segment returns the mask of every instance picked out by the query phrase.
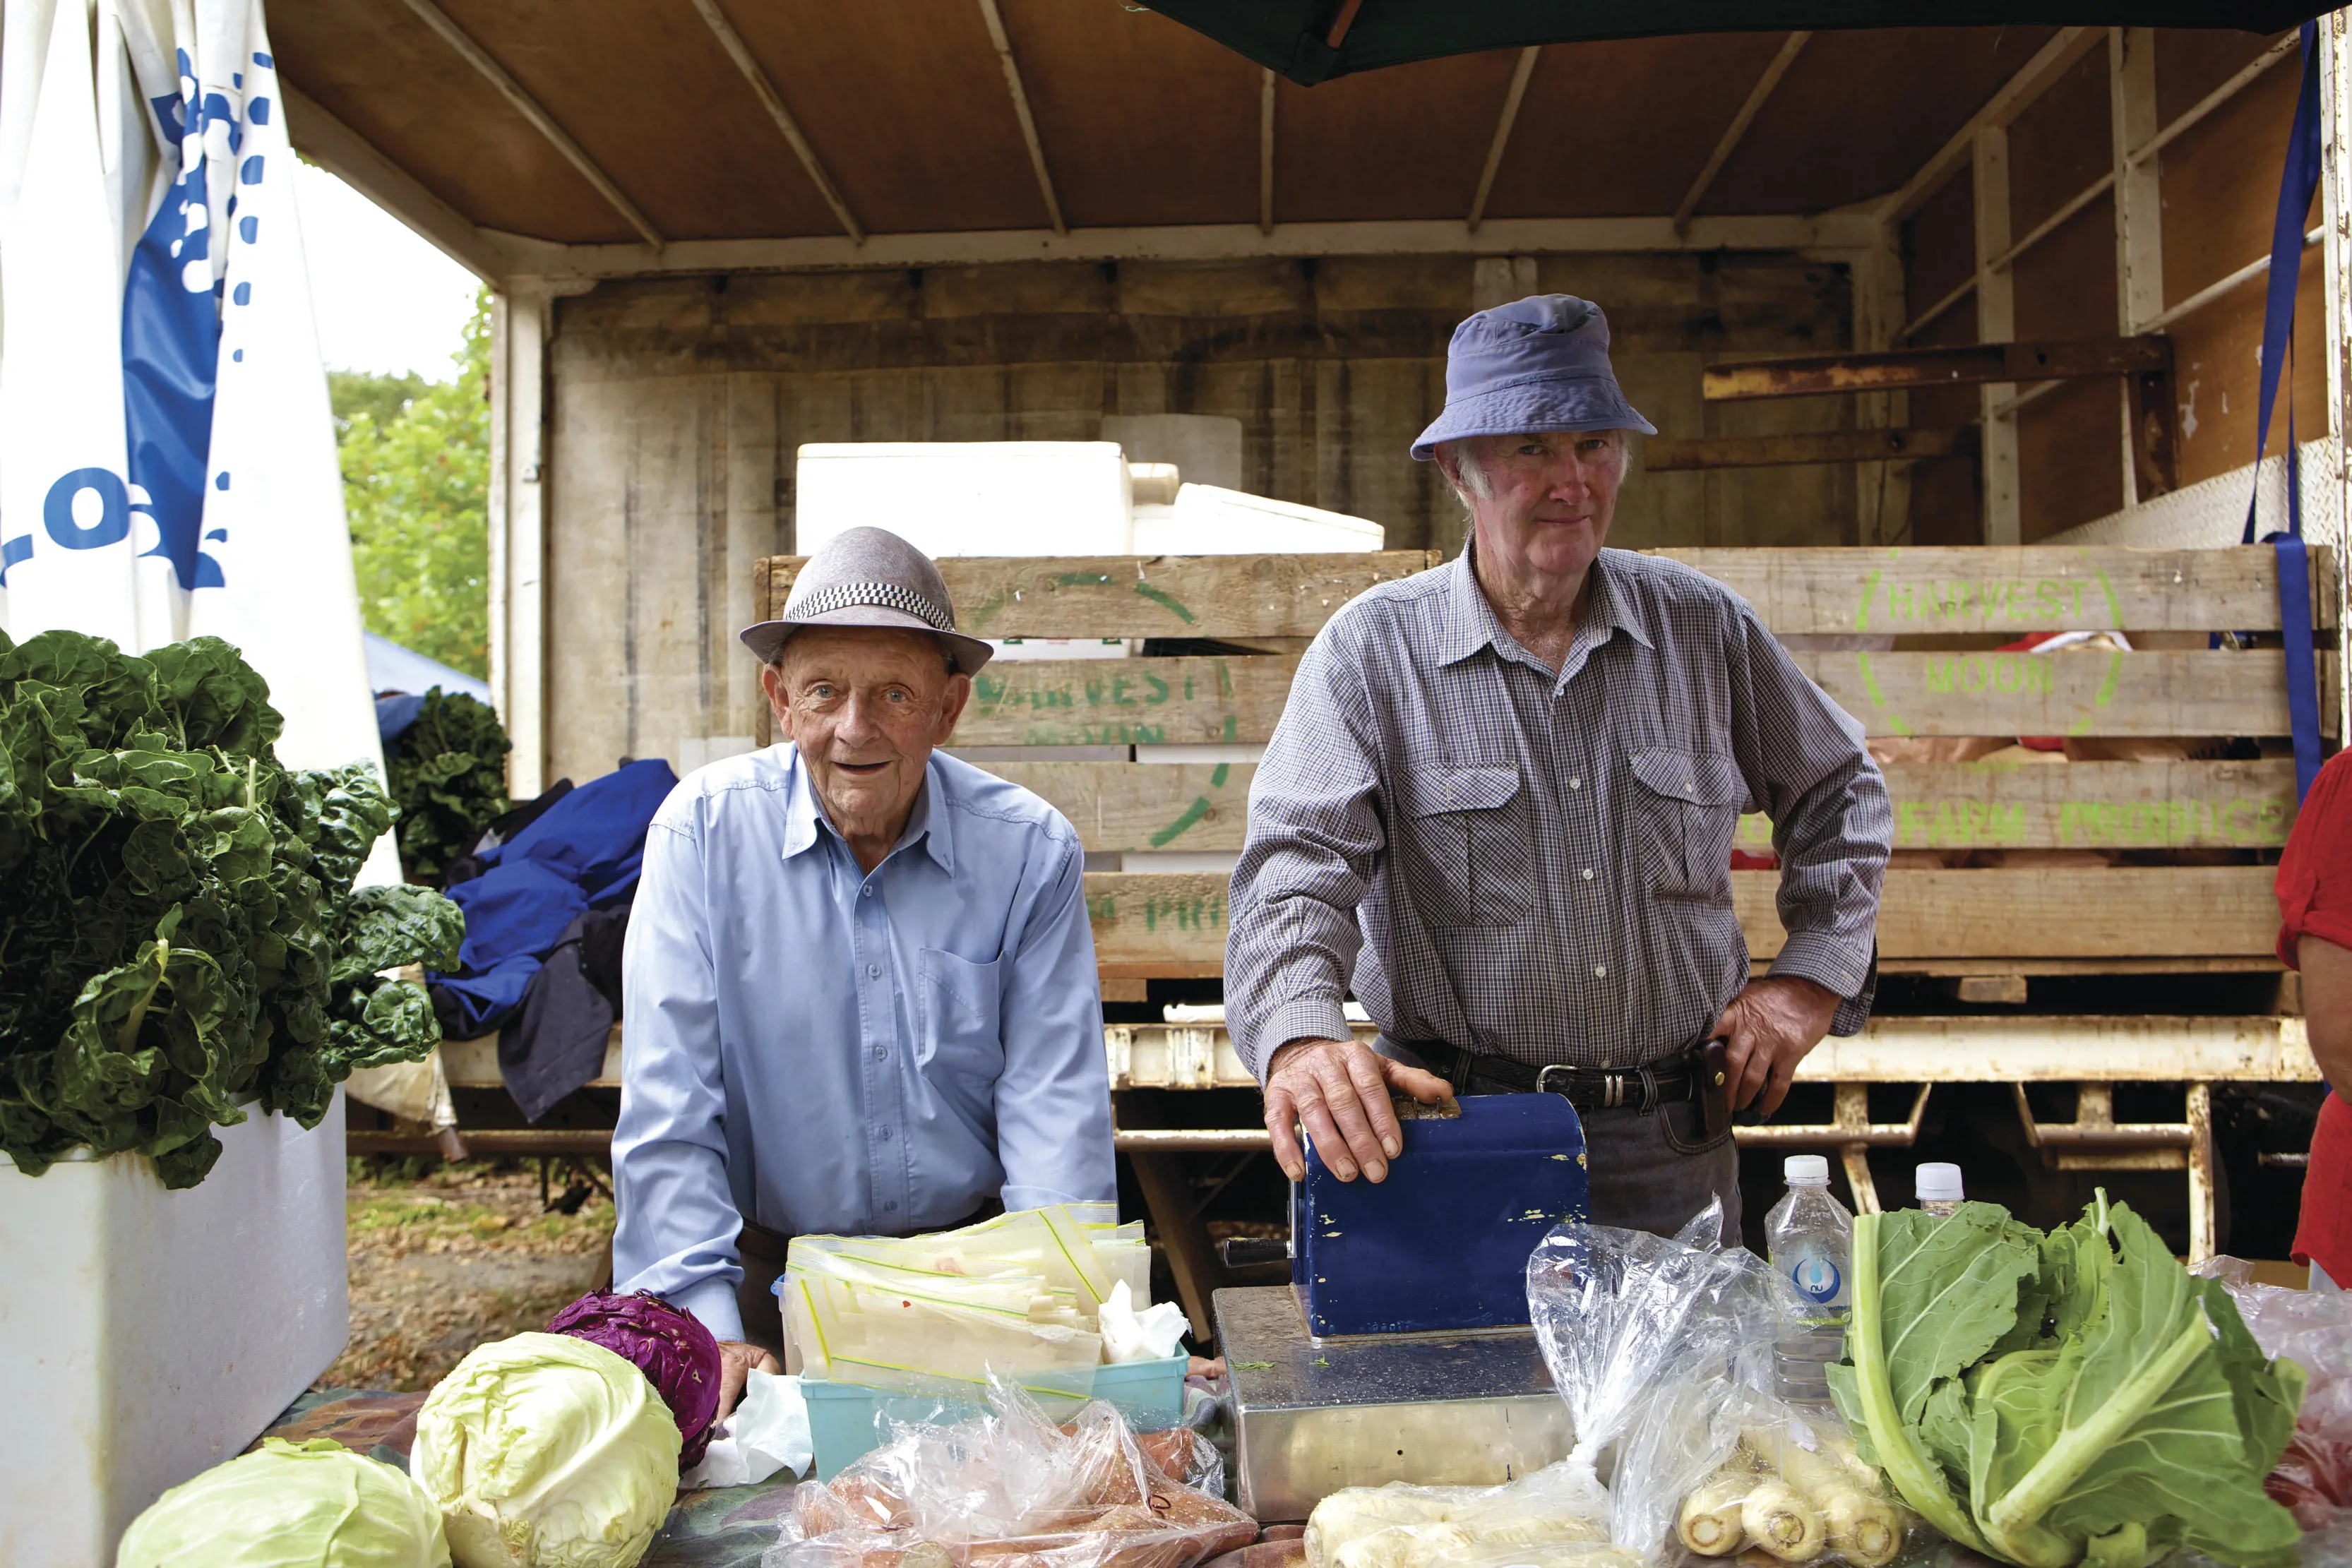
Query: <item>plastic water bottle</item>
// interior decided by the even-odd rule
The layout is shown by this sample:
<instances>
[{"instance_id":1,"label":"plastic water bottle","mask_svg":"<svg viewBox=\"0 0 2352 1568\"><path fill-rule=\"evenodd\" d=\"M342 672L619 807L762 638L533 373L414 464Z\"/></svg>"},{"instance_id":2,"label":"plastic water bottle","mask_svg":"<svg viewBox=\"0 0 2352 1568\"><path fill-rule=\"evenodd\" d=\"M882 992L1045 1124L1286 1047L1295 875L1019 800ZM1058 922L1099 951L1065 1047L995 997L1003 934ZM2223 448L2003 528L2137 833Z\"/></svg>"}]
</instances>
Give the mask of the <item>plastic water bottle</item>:
<instances>
[{"instance_id":1,"label":"plastic water bottle","mask_svg":"<svg viewBox=\"0 0 2352 1568\"><path fill-rule=\"evenodd\" d=\"M1962 1174L1958 1165L1947 1163L1923 1163L1917 1166L1915 1175L1915 1195L1920 1210L1932 1216L1948 1217L1953 1215L1964 1198Z\"/></svg>"},{"instance_id":2,"label":"plastic water bottle","mask_svg":"<svg viewBox=\"0 0 2352 1568\"><path fill-rule=\"evenodd\" d=\"M1796 1299L1784 1302L1775 1346L1775 1381L1780 1397L1792 1403L1825 1405L1830 1399L1825 1368L1842 1358L1844 1332L1850 1317L1849 1278L1852 1254L1853 1216L1828 1190L1829 1166L1824 1155L1790 1155L1783 1163L1789 1191L1767 1218L1769 1262L1794 1288Z\"/></svg>"}]
</instances>

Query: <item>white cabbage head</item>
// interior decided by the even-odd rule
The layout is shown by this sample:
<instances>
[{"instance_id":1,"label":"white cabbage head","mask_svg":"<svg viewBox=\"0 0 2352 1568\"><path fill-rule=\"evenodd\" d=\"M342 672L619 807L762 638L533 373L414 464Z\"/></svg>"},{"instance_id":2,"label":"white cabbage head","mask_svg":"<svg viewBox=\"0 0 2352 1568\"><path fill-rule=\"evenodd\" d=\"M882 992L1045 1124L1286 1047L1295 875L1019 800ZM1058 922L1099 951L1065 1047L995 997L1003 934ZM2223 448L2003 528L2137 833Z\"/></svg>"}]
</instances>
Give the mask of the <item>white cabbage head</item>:
<instances>
[{"instance_id":1,"label":"white cabbage head","mask_svg":"<svg viewBox=\"0 0 2352 1568\"><path fill-rule=\"evenodd\" d=\"M321 1437L299 1446L272 1437L259 1450L223 1463L167 1491L132 1522L119 1543L115 1568L169 1568L197 1562L213 1568L451 1568L439 1511L421 1489L398 1469Z\"/></svg>"},{"instance_id":2,"label":"white cabbage head","mask_svg":"<svg viewBox=\"0 0 2352 1568\"><path fill-rule=\"evenodd\" d=\"M674 1418L655 1386L633 1363L601 1346L572 1336L529 1333L476 1348L442 1380L420 1409L410 1472L439 1507L457 1568L632 1568L645 1553L675 1500L681 1437Z\"/></svg>"}]
</instances>

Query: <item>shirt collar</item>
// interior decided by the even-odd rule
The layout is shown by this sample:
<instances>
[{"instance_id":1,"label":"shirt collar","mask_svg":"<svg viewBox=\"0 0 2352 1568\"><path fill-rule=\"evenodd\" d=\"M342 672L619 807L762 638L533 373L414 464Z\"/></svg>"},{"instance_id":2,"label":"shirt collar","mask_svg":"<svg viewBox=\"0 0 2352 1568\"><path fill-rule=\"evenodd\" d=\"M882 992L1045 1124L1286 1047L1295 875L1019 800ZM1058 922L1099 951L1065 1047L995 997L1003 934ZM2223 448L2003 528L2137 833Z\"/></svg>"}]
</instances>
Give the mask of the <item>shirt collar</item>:
<instances>
[{"instance_id":1,"label":"shirt collar","mask_svg":"<svg viewBox=\"0 0 2352 1568\"><path fill-rule=\"evenodd\" d=\"M933 810L933 802L945 787L944 771L936 752L927 766L924 786L919 789L906 825L892 851L892 855L918 842L943 872L954 873L953 812ZM838 837L816 800L809 769L795 749L793 754L790 783L785 805L786 820L782 856L788 861L816 844L821 831Z\"/></svg>"},{"instance_id":2,"label":"shirt collar","mask_svg":"<svg viewBox=\"0 0 2352 1568\"><path fill-rule=\"evenodd\" d=\"M1475 534L1452 566L1439 654L1442 664L1454 664L1488 646L1514 645L1475 579ZM1606 643L1614 631L1622 629L1645 648L1654 648L1653 636L1638 601L1621 602L1605 550L1594 559L1590 577L1591 591L1585 614L1578 628L1577 643L1591 648Z\"/></svg>"}]
</instances>

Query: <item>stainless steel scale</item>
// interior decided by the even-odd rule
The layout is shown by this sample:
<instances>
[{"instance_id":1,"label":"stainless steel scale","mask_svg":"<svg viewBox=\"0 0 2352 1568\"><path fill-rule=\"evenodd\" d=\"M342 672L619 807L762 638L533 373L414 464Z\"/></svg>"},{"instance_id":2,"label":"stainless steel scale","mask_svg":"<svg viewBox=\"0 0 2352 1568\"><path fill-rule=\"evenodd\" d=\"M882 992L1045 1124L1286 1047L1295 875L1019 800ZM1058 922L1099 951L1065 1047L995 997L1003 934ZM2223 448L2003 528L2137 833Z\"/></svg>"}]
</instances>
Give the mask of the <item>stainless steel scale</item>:
<instances>
[{"instance_id":1,"label":"stainless steel scale","mask_svg":"<svg viewBox=\"0 0 2352 1568\"><path fill-rule=\"evenodd\" d=\"M1571 1442L1568 1417L1528 1322L1524 1278L1527 1257L1554 1224L1587 1216L1587 1174L1580 1125L1566 1099L1546 1093L1468 1098L1436 1110L1406 1106L1405 1149L1382 1184L1338 1181L1310 1147L1306 1180L1293 1187L1292 1239L1271 1246L1292 1265L1291 1285L1220 1290L1213 1298L1218 1343L1231 1374L1236 1406L1238 1496L1242 1507L1266 1522L1303 1519L1331 1490L1402 1479L1423 1484L1498 1484L1564 1457Z\"/></svg>"}]
</instances>

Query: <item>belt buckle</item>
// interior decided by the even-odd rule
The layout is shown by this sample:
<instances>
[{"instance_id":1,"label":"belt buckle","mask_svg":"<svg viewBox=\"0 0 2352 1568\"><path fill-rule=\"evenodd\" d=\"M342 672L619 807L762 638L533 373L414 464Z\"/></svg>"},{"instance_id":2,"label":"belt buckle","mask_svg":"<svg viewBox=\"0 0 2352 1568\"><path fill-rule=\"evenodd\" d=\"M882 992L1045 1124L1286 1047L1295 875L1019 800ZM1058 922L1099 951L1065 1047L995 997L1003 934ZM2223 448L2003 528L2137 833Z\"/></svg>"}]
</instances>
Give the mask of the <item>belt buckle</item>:
<instances>
[{"instance_id":1,"label":"belt buckle","mask_svg":"<svg viewBox=\"0 0 2352 1568\"><path fill-rule=\"evenodd\" d=\"M1645 1068L1634 1073L1606 1070L1582 1070L1596 1072L1601 1081L1601 1100L1598 1109L1622 1108L1629 1104L1628 1087L1637 1088L1643 1098L1637 1108L1646 1109L1657 1100L1657 1092L1654 1075ZM1538 1092L1553 1092L1572 1100L1572 1094L1568 1088L1552 1089L1548 1081L1551 1073L1571 1074L1580 1070L1565 1064L1552 1064L1539 1070L1536 1085Z\"/></svg>"}]
</instances>

